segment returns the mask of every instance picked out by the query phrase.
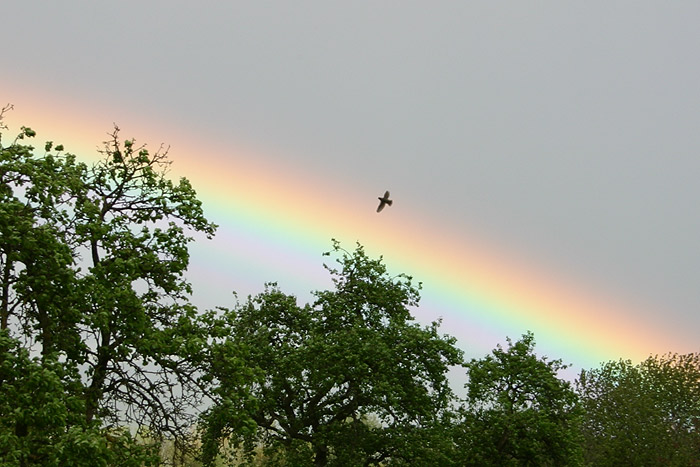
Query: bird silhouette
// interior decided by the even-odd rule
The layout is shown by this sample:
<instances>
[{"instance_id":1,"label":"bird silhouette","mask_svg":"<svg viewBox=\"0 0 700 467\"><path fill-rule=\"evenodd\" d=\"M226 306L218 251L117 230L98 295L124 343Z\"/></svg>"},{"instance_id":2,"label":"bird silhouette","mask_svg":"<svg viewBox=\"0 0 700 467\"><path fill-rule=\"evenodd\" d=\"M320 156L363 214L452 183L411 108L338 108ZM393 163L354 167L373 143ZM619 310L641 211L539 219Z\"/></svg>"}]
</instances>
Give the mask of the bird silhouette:
<instances>
[{"instance_id":1,"label":"bird silhouette","mask_svg":"<svg viewBox=\"0 0 700 467\"><path fill-rule=\"evenodd\" d=\"M377 212L381 212L384 208L386 204L387 205L391 206L393 202L393 201L389 199L390 194L389 191L386 191L383 197L379 197L378 200L379 198L380 203L377 209Z\"/></svg>"}]
</instances>

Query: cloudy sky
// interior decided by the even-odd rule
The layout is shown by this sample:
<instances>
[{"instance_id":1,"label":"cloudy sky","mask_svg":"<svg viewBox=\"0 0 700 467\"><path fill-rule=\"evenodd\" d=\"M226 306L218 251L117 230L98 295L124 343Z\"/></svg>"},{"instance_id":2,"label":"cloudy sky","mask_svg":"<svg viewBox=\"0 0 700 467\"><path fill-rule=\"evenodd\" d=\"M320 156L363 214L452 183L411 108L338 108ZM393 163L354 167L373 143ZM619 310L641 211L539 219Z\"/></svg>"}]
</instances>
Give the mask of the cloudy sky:
<instances>
[{"instance_id":1,"label":"cloudy sky","mask_svg":"<svg viewBox=\"0 0 700 467\"><path fill-rule=\"evenodd\" d=\"M284 227L283 217L302 208L291 202L302 193L339 198L333 217L346 220L336 234L390 251L397 240L407 245L395 254L411 255L411 242L426 239L408 273L423 281L427 305L443 302L429 282L440 278L439 268L423 271L421 265L437 266L427 243L445 251L470 242L524 271L537 270L545 282L563 280L585 294L624 304L634 312L619 312L615 334L632 333L625 323L636 320L645 329L658 329L676 347L648 351L699 351L696 338L700 325L700 220L698 213L700 162L700 2L581 1L577 2L258 1L245 2L119 1L8 2L2 6L0 101L16 105L7 123L37 127L39 137L58 128L86 128L80 144L96 146L102 138L86 130L90 124L108 131L114 121L128 134L152 145L169 144L176 169L179 162L212 207L213 220L221 225L219 240L193 253L194 282L207 305L229 299L231 288L250 294L262 290L262 280L279 281L283 290L301 294L316 286L318 278L298 273L311 267L295 263L309 261L323 276L321 253L329 248L333 227L310 226L326 243L309 242L304 229ZM207 172L192 161L235 175L237 166L263 191L285 195L260 206L261 216L225 214L228 193L207 191ZM459 315L437 310L449 332L460 328L460 344L478 356L497 343L475 336L482 331L501 338L526 331L521 326L485 320L471 331L468 312L459 323L447 319ZM259 242L250 249L269 258L245 264L245 253L231 253L238 241ZM376 197L389 188L396 203L376 218ZM375 238L369 225L400 218L396 225ZM355 238L350 223L356 211L368 211ZM581 355L553 345L551 357L576 358ZM444 280L459 276L460 264L448 264ZM231 204L258 202L241 193ZM535 336L547 350L548 333ZM323 217L299 213L307 223ZM248 241L236 236L247 228ZM586 336L596 346L596 333Z\"/></svg>"}]
</instances>

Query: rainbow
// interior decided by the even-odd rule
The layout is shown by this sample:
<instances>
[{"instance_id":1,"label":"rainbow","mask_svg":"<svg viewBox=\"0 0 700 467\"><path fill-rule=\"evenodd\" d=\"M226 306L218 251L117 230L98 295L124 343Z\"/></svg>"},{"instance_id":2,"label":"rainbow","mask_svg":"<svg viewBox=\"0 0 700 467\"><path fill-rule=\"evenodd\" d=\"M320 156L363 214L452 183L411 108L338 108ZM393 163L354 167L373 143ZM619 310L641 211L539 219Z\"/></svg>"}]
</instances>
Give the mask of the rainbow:
<instances>
[{"instance_id":1,"label":"rainbow","mask_svg":"<svg viewBox=\"0 0 700 467\"><path fill-rule=\"evenodd\" d=\"M655 353L696 351L690 342L680 339L668 328L639 319L638 307L601 294L583 293L578 286L536 264L520 261L511 253L470 232L401 205L400 194L393 193L397 203L379 216L374 212L376 199L386 187L356 187L330 174L321 174L275 164L274 154L226 142L225 137L169 126L166 121L103 102L90 105L39 93L11 83L0 83L1 99L14 103L15 109L5 120L15 131L22 123L38 131L37 148L47 139L64 144L68 151L89 159L97 156L96 150L115 120L125 125L123 137L134 137L154 148L153 137L170 143L173 176L187 176L198 191L210 219L221 226L214 240L199 239L193 246L191 275L196 298L207 307L232 305L231 291L254 294L262 290L264 281L278 281L282 290L300 295L330 285L321 254L331 248L330 238L336 238L349 250L358 240L373 257L381 254L392 272L406 272L423 284L423 300L415 313L420 322L442 318L444 332L456 337L469 356L481 357L507 336L516 339L527 330L535 332L538 353L586 368L610 359L627 358L637 361Z\"/></svg>"}]
</instances>

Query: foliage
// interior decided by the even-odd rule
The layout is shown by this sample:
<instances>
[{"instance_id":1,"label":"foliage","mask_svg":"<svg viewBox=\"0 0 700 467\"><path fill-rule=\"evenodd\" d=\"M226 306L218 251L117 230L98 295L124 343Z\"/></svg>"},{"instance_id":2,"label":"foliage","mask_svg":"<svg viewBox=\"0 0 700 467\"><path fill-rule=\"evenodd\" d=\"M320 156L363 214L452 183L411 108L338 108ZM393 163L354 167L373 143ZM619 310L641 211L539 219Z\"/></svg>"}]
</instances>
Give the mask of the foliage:
<instances>
[{"instance_id":1,"label":"foliage","mask_svg":"<svg viewBox=\"0 0 700 467\"><path fill-rule=\"evenodd\" d=\"M269 448L270 458L283 465L390 465L406 458L424 464L439 464L439 453L432 452L429 460L417 458L429 450L419 433L435 425L453 398L445 377L449 366L461 364L461 352L454 347L454 338L438 335L438 322L424 328L414 323L409 308L418 304L419 291L405 274L390 278L382 261L368 258L361 245L351 254L334 242L334 253L343 255L338 259L341 270L326 266L333 278L334 290L315 292L316 302L299 307L294 297L283 293L273 284L268 285L264 292L232 310L225 310L219 320L227 331L212 347L211 375L217 382L218 401L205 418L205 445L209 444L208 461L215 455L217 441L228 439L235 445L245 445L250 453L261 443ZM241 379L241 363L249 376Z\"/></svg>"},{"instance_id":2,"label":"foliage","mask_svg":"<svg viewBox=\"0 0 700 467\"><path fill-rule=\"evenodd\" d=\"M592 464L604 466L623 465L700 465L700 354L670 354L659 357L651 357L637 366L628 361L610 361L593 370L582 371L577 382L577 388L582 400L585 415L583 428L586 460Z\"/></svg>"},{"instance_id":3,"label":"foliage","mask_svg":"<svg viewBox=\"0 0 700 467\"><path fill-rule=\"evenodd\" d=\"M567 367L558 360L549 361L534 354L534 335L527 332L516 344L507 339L508 348L504 349L499 345L491 354L480 360L474 359L467 365L469 379L466 386L468 390L466 405L463 409L464 419L458 439L463 458L471 465L577 465L582 461L578 433L580 415L576 396L569 383L557 377L558 371Z\"/></svg>"},{"instance_id":4,"label":"foliage","mask_svg":"<svg viewBox=\"0 0 700 467\"><path fill-rule=\"evenodd\" d=\"M607 362L598 369L582 372L576 383L578 394L556 375L565 365L534 355L534 336L528 332L522 339L468 364L467 398L458 412L446 376L450 366L464 364L454 338L438 334L440 322L420 327L409 310L418 305L420 287L407 275L390 276L382 261L368 258L360 244L353 253L332 245L339 267L326 266L333 280L333 289L315 292L313 303L301 306L273 283L243 304L201 313L188 301L192 290L184 276L189 260L188 246L195 231L211 236L217 227L207 220L190 182L169 180L167 149L152 153L132 140L121 140L116 127L95 165L80 162L59 144L45 142L42 153L26 143L37 134L26 126L8 146L2 145L4 108L0 110L0 465L149 466L169 461L174 465L197 465L196 450L208 464L289 465L580 465L700 465L700 354L655 356L634 367L629 361ZM198 406L207 396L214 402L200 419L200 440L191 433Z\"/></svg>"},{"instance_id":5,"label":"foliage","mask_svg":"<svg viewBox=\"0 0 700 467\"><path fill-rule=\"evenodd\" d=\"M81 385L76 369L47 357L41 361L29 357L29 352L8 335L8 330L0 330L0 423L0 460L3 465L67 465L82 466L113 465L134 466L153 465L156 459L153 450L136 442L127 431L104 431L96 422L88 423L84 416L85 401L81 396Z\"/></svg>"},{"instance_id":6,"label":"foliage","mask_svg":"<svg viewBox=\"0 0 700 467\"><path fill-rule=\"evenodd\" d=\"M23 126L21 134L8 146L0 146L0 328L27 349L39 350L41 360L20 360L39 373L55 374L53 389L61 386L70 397L72 418L79 413L84 420L80 425L66 422L65 431L72 427L116 429L126 426L144 426L159 437L170 437L183 442L194 415L190 412L205 393L198 375L206 336L198 321L196 309L187 302L191 290L183 275L189 262L187 245L192 239L188 232L197 231L212 235L216 227L204 218L201 204L189 182L183 178L177 184L167 178L167 150L152 153L132 140L120 141L118 127L105 144L101 160L89 167L64 151L62 146L47 142L42 156L23 141L36 136L34 131ZM29 390L30 381L17 380L16 390ZM12 384L4 380L0 388L4 393Z\"/></svg>"}]
</instances>

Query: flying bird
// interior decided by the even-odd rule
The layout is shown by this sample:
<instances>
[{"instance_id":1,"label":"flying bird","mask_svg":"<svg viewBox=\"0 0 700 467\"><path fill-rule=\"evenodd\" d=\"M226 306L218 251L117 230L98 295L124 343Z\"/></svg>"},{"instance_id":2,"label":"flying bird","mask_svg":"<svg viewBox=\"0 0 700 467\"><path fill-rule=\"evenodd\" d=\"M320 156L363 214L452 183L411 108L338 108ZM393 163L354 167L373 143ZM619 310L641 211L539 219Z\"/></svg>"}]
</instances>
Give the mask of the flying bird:
<instances>
[{"instance_id":1,"label":"flying bird","mask_svg":"<svg viewBox=\"0 0 700 467\"><path fill-rule=\"evenodd\" d=\"M379 198L380 203L377 209L377 212L381 212L384 208L386 204L387 205L391 206L393 202L393 201L389 199L390 194L389 191L386 191L383 197L379 197L378 200Z\"/></svg>"}]
</instances>

